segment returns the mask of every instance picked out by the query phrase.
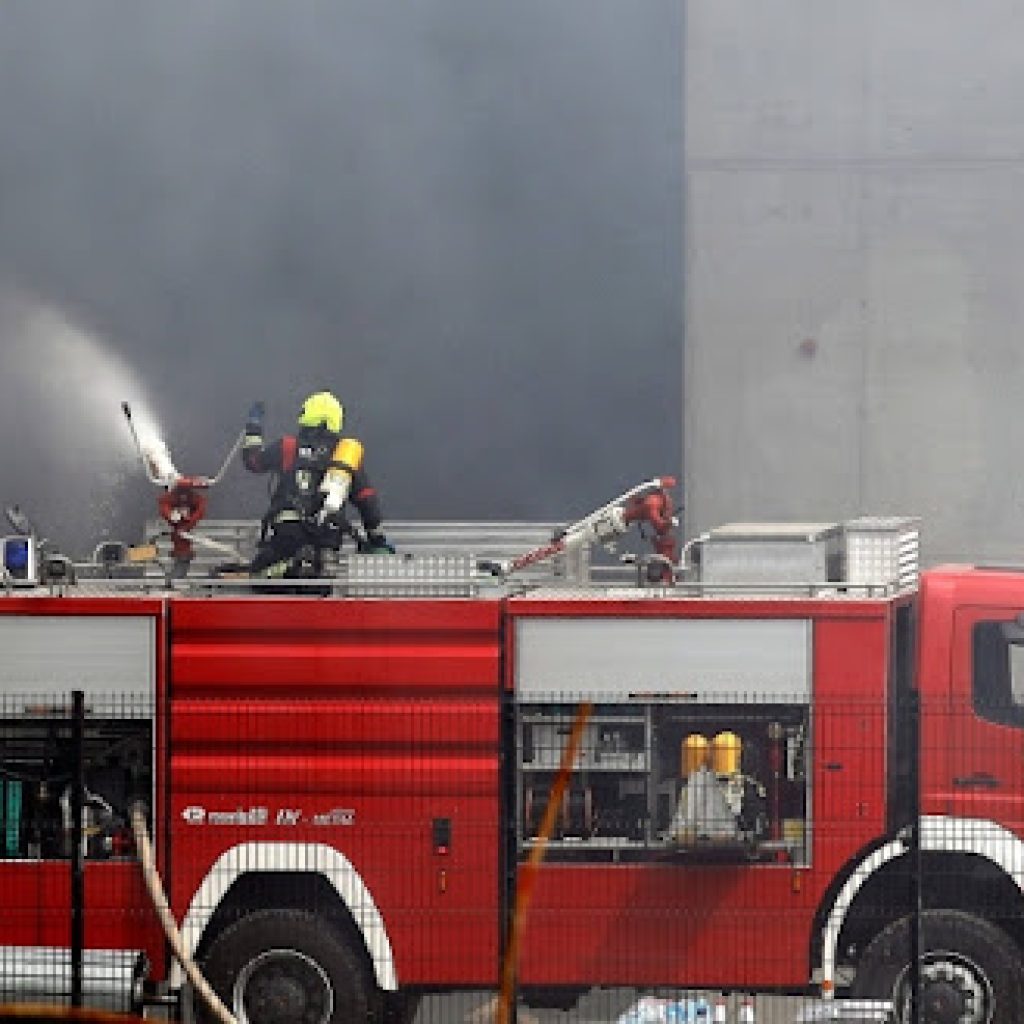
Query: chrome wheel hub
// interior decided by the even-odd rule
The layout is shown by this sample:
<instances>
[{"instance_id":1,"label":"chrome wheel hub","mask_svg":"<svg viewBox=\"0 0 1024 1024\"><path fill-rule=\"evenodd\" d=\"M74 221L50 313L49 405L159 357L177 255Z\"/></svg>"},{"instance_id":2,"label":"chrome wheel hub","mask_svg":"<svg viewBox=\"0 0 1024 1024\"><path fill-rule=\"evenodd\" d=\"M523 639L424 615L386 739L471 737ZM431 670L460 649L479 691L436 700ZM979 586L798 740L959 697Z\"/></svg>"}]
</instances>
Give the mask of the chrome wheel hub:
<instances>
[{"instance_id":1,"label":"chrome wheel hub","mask_svg":"<svg viewBox=\"0 0 1024 1024\"><path fill-rule=\"evenodd\" d=\"M330 980L320 965L300 951L289 949L273 949L262 953L247 964L238 974L233 990L233 1011L240 1024L327 1024L333 1013L333 992Z\"/></svg>"}]
</instances>

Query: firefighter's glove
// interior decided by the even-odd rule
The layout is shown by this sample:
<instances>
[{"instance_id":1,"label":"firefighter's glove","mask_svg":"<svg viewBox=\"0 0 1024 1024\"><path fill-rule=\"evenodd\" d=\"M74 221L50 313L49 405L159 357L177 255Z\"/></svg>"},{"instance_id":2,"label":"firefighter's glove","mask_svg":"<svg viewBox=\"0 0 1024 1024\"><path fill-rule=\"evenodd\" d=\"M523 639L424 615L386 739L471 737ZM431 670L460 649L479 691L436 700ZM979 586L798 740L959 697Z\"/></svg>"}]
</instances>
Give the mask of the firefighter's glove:
<instances>
[{"instance_id":1,"label":"firefighter's glove","mask_svg":"<svg viewBox=\"0 0 1024 1024\"><path fill-rule=\"evenodd\" d=\"M367 535L365 540L360 541L359 546L360 553L377 554L396 554L394 546L389 543L383 533L375 532Z\"/></svg>"},{"instance_id":2,"label":"firefighter's glove","mask_svg":"<svg viewBox=\"0 0 1024 1024\"><path fill-rule=\"evenodd\" d=\"M252 405L248 413L244 432L248 435L261 435L263 432L263 428L265 416L265 404L261 401L256 401Z\"/></svg>"}]
</instances>

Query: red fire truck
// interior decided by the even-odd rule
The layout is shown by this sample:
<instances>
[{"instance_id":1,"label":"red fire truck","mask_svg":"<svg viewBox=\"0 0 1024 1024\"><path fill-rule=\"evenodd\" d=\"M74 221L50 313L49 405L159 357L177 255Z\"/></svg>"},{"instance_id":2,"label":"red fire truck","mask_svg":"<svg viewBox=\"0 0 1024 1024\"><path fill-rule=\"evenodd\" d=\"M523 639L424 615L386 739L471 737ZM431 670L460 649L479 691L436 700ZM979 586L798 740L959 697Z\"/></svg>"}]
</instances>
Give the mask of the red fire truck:
<instances>
[{"instance_id":1,"label":"red fire truck","mask_svg":"<svg viewBox=\"0 0 1024 1024\"><path fill-rule=\"evenodd\" d=\"M8 582L0 603L0 765L4 786L0 896L0 988L18 994L68 949L67 753L57 722L71 690L85 693L85 992L124 983L169 1000L188 986L169 953L124 824L131 801L145 801L158 865L185 948L240 1021L261 1019L260 1006L295 1024L406 1019L421 992L497 988L520 866L538 841L547 844L522 934L517 979L525 996L553 1000L592 986L673 986L834 993L908 1001L911 951L919 953L921 994L937 1022L1016 1022L1024 1018L1024 571L961 565L916 572L916 526L911 520L863 519L844 524L734 524L699 538L674 581L639 569L626 580L581 563L503 577L479 570L484 546L462 536L457 552L405 545L405 555L343 557L328 592L268 594L199 574L166 582L143 571ZM550 837L538 830L580 702L592 705Z\"/></svg>"}]
</instances>

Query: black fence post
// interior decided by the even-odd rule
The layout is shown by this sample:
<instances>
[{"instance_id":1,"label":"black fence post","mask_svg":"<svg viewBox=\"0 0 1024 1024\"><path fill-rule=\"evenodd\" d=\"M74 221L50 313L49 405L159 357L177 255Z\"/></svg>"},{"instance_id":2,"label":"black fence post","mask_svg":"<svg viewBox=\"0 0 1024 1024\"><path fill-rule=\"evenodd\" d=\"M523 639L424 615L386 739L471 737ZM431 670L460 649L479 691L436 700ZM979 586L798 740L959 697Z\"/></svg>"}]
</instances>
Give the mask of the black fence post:
<instances>
[{"instance_id":1,"label":"black fence post","mask_svg":"<svg viewBox=\"0 0 1024 1024\"><path fill-rule=\"evenodd\" d=\"M516 712L513 694L503 688L500 699L501 719L499 761L501 767L500 782L501 819L503 826L501 837L500 866L499 874L501 890L499 896L501 911L499 915L500 928L499 937L499 978L503 976L504 965L509 953L509 941L514 921L518 882L518 840L516 762ZM518 1024L518 1001L516 987L509 1007L508 1024Z\"/></svg>"},{"instance_id":2,"label":"black fence post","mask_svg":"<svg viewBox=\"0 0 1024 1024\"><path fill-rule=\"evenodd\" d=\"M66 842L70 842L71 897L70 942L71 964L71 1007L81 1007L83 998L82 986L84 934L84 843L83 814L85 798L84 729L85 708L83 691L72 692L72 741L73 771L71 793L71 821Z\"/></svg>"},{"instance_id":3,"label":"black fence post","mask_svg":"<svg viewBox=\"0 0 1024 1024\"><path fill-rule=\"evenodd\" d=\"M911 761L912 784L910 788L912 817L908 856L911 864L912 906L911 936L910 1019L914 1024L921 1022L921 966L920 961L921 939L922 880L921 823L921 764L920 691L914 688L908 695L913 723L914 756ZM895 1020L899 1020L899 1006L893 1008Z\"/></svg>"}]
</instances>

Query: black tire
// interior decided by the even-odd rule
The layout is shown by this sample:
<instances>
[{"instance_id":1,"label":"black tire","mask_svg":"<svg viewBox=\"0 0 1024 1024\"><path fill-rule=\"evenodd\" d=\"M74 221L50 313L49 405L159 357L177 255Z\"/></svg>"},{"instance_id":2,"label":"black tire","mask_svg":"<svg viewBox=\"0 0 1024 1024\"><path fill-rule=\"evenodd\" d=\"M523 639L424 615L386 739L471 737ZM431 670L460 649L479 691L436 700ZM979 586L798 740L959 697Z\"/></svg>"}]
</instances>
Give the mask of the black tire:
<instances>
[{"instance_id":1,"label":"black tire","mask_svg":"<svg viewBox=\"0 0 1024 1024\"><path fill-rule=\"evenodd\" d=\"M203 960L203 971L207 980L241 1024L364 1024L378 1019L377 992L369 977L365 959L328 922L312 913L299 910L263 910L252 912L221 932L214 940ZM214 1024L214 1017L197 995L196 1017L203 1024Z\"/></svg>"},{"instance_id":2,"label":"black tire","mask_svg":"<svg viewBox=\"0 0 1024 1024\"><path fill-rule=\"evenodd\" d=\"M919 954L921 1003L919 1020L924 1024L1019 1024L1024 1018L1024 977L1019 950L1006 934L993 923L960 911L932 910L922 912ZM907 917L891 923L869 943L859 963L850 994L859 999L891 999L899 1009L898 1020L902 1024L909 1020L910 964L913 918Z\"/></svg>"}]
</instances>

